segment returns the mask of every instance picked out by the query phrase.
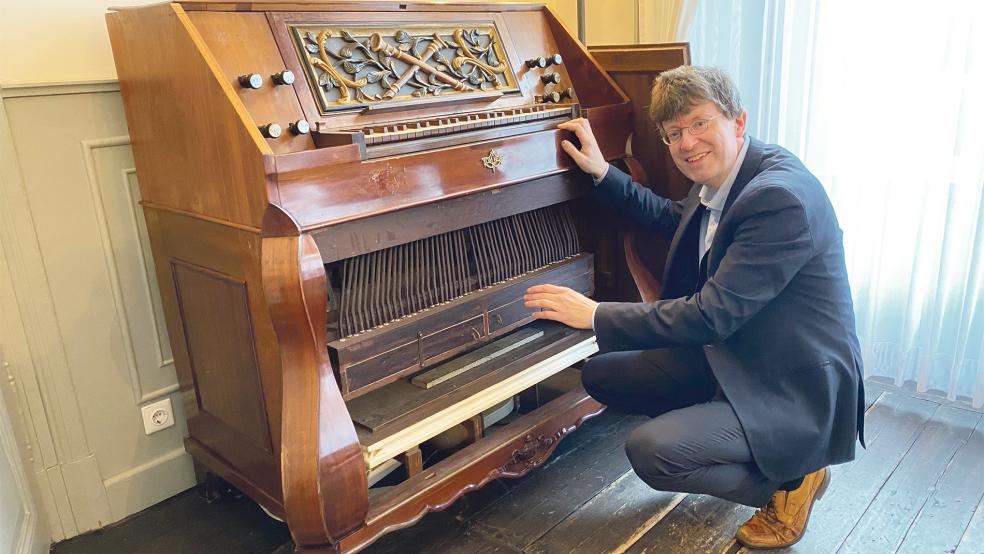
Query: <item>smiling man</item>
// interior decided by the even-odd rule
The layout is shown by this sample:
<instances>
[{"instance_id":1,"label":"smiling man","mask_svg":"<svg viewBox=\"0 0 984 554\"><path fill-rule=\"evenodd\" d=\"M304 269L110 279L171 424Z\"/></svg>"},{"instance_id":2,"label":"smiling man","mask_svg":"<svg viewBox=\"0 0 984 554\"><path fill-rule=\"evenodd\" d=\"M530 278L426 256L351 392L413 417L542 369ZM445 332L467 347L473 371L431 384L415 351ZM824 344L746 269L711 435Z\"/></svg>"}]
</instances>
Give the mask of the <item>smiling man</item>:
<instances>
[{"instance_id":1,"label":"smiling man","mask_svg":"<svg viewBox=\"0 0 984 554\"><path fill-rule=\"evenodd\" d=\"M671 239L661 299L651 303L598 303L567 288L545 284L528 289L525 305L542 309L535 316L580 328L593 328L603 352L583 365L582 378L585 389L603 404L653 418L631 432L625 448L634 471L649 485L660 490L708 494L761 509L735 533L741 544L758 549L790 546L803 536L813 504L831 481L828 466L854 459L856 438L862 437L864 405L860 356L840 228L824 188L796 157L779 146L765 144L746 135L746 117L733 82L718 69L684 66L661 74L653 85L650 114L680 171L695 183L686 199L677 202L658 196L604 160L586 119L560 125L576 134L581 149L566 141L561 145L582 170L595 177L595 198L613 207L642 230Z\"/></svg>"}]
</instances>

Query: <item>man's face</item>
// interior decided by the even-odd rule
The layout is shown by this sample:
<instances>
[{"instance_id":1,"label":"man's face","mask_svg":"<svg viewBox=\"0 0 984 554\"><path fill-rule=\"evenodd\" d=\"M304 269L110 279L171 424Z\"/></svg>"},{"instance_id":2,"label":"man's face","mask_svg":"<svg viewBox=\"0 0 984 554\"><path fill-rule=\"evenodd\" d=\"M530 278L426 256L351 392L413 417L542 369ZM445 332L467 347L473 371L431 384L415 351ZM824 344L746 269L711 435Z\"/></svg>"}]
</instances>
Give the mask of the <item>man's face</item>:
<instances>
[{"instance_id":1,"label":"man's face","mask_svg":"<svg viewBox=\"0 0 984 554\"><path fill-rule=\"evenodd\" d=\"M682 138L669 145L671 155L676 165L685 176L695 182L716 188L722 184L733 167L743 143L746 120L746 113L742 112L735 120L728 119L712 101L704 101L696 105L688 112L674 119L662 122L663 131L668 133L675 130L682 130ZM698 120L706 120L706 128L702 133L694 135L689 128Z\"/></svg>"}]
</instances>

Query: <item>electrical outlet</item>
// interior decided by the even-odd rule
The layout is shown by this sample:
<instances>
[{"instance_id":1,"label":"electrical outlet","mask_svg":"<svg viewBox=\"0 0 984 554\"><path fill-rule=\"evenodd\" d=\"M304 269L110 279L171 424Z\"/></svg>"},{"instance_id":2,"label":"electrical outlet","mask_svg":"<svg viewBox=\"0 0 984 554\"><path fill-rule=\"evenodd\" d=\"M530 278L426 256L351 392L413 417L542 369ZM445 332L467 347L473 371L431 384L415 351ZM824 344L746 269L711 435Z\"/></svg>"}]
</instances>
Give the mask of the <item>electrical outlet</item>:
<instances>
[{"instance_id":1,"label":"electrical outlet","mask_svg":"<svg viewBox=\"0 0 984 554\"><path fill-rule=\"evenodd\" d=\"M167 428L174 425L174 418L172 406L170 398L166 398L141 408L145 433L149 435Z\"/></svg>"}]
</instances>

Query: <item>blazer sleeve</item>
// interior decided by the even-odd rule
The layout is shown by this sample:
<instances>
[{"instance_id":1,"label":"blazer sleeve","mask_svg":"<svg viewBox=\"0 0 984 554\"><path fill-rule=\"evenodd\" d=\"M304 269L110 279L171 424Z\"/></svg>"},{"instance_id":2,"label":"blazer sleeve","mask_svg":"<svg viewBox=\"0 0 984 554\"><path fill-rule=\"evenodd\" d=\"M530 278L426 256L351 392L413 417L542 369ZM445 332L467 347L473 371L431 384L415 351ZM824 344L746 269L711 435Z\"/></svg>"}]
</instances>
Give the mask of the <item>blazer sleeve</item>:
<instances>
[{"instance_id":1,"label":"blazer sleeve","mask_svg":"<svg viewBox=\"0 0 984 554\"><path fill-rule=\"evenodd\" d=\"M597 200L613 207L621 214L627 216L637 227L646 232L659 235L671 241L681 219L684 201L674 201L658 195L643 185L633 181L629 175L610 164L605 177L597 184L593 192L593 197Z\"/></svg>"},{"instance_id":2,"label":"blazer sleeve","mask_svg":"<svg viewBox=\"0 0 984 554\"><path fill-rule=\"evenodd\" d=\"M800 200L791 192L779 186L767 186L747 192L731 209L739 219L732 243L728 246L720 264L701 289L692 296L657 301L653 303L600 303L595 314L595 331L600 345L607 350L626 350L659 348L678 345L702 345L721 341L730 336L778 295L814 254L814 247L808 216Z\"/></svg>"}]
</instances>

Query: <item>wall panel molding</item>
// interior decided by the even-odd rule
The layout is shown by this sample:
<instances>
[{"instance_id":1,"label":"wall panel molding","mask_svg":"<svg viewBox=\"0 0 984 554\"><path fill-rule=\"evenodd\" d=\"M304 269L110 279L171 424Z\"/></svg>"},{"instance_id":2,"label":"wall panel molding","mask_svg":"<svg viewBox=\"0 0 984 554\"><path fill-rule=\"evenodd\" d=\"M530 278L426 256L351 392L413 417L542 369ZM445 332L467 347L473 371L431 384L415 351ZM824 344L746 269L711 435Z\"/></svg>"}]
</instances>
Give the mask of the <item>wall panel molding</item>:
<instances>
[{"instance_id":1,"label":"wall panel molding","mask_svg":"<svg viewBox=\"0 0 984 554\"><path fill-rule=\"evenodd\" d=\"M14 294L14 308L9 312L17 315L26 347L10 371L20 385L25 420L33 436L35 447L31 452L34 471L53 540L78 535L64 481L41 478L52 468L57 468L61 460L80 458L88 454L88 447L51 297L17 155L4 102L0 100L0 239Z\"/></svg>"},{"instance_id":2,"label":"wall panel molding","mask_svg":"<svg viewBox=\"0 0 984 554\"><path fill-rule=\"evenodd\" d=\"M125 344L124 350L135 404L154 401L177 391L179 387L174 369L167 335L163 323L164 317L152 261L146 227L139 204L140 198L128 135L91 140L83 140L81 145L105 263L122 337Z\"/></svg>"},{"instance_id":3,"label":"wall panel molding","mask_svg":"<svg viewBox=\"0 0 984 554\"><path fill-rule=\"evenodd\" d=\"M42 96L50 96L74 94L84 94L110 92L119 92L119 84L116 79L110 80L99 80L68 82L46 83L0 84L0 98L12 98Z\"/></svg>"},{"instance_id":4,"label":"wall panel molding","mask_svg":"<svg viewBox=\"0 0 984 554\"><path fill-rule=\"evenodd\" d=\"M0 521L0 535L6 535L12 538L10 545L14 554L25 553L46 552L49 545L43 543L51 540L46 538L39 527L39 517L33 501L32 488L27 481L26 472L21 457L21 451L3 392L0 390L0 461L5 460L17 491L6 491L0 500L0 504L8 506L18 502L20 506L20 521ZM2 348L0 348L0 375L12 388L16 381L10 371L10 364L5 361ZM12 536L8 534L16 528Z\"/></svg>"}]
</instances>

